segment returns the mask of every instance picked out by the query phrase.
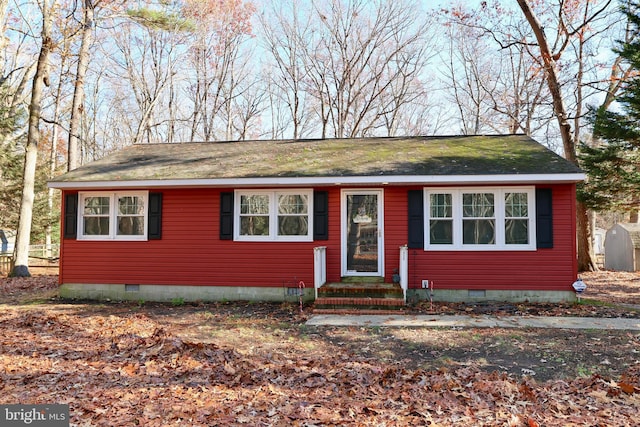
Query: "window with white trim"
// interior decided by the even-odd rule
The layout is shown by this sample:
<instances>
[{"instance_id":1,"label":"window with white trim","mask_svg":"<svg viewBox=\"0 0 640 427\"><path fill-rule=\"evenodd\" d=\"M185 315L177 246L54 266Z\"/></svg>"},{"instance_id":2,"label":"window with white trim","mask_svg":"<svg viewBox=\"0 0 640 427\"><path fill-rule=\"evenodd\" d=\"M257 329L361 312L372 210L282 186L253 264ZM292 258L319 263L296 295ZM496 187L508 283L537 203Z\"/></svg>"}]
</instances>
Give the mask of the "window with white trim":
<instances>
[{"instance_id":1,"label":"window with white trim","mask_svg":"<svg viewBox=\"0 0 640 427\"><path fill-rule=\"evenodd\" d=\"M235 195L235 208L234 235L236 240L255 241L309 241L313 239L312 230L312 219L313 203L312 190L297 190L277 191L255 190L236 190Z\"/></svg>"},{"instance_id":2,"label":"window with white trim","mask_svg":"<svg viewBox=\"0 0 640 427\"><path fill-rule=\"evenodd\" d=\"M147 210L148 192L92 192L90 193L79 193L78 226L78 239L93 240L147 240Z\"/></svg>"},{"instance_id":3,"label":"window with white trim","mask_svg":"<svg viewBox=\"0 0 640 427\"><path fill-rule=\"evenodd\" d=\"M425 249L432 250L535 250L535 189L531 187L495 188L425 189Z\"/></svg>"},{"instance_id":4,"label":"window with white trim","mask_svg":"<svg viewBox=\"0 0 640 427\"><path fill-rule=\"evenodd\" d=\"M462 215L462 241L463 245L492 245L496 243L496 200L494 193L478 192L462 192L462 206L463 210Z\"/></svg>"}]
</instances>

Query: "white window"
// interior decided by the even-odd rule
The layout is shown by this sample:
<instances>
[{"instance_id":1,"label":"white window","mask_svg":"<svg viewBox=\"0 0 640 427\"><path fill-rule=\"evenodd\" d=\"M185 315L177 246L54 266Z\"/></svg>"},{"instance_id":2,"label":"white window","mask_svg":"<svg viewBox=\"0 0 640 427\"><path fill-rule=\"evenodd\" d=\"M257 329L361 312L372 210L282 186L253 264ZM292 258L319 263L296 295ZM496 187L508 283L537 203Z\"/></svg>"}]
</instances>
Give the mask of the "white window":
<instances>
[{"instance_id":1,"label":"white window","mask_svg":"<svg viewBox=\"0 0 640 427\"><path fill-rule=\"evenodd\" d=\"M79 193L78 226L78 239L93 240L147 240L147 208L148 192L94 192L92 193Z\"/></svg>"},{"instance_id":2,"label":"white window","mask_svg":"<svg viewBox=\"0 0 640 427\"><path fill-rule=\"evenodd\" d=\"M312 241L312 190L273 191L257 190L238 190L235 194L235 210L234 235L236 240L257 241Z\"/></svg>"},{"instance_id":3,"label":"white window","mask_svg":"<svg viewBox=\"0 0 640 427\"><path fill-rule=\"evenodd\" d=\"M462 216L462 233L463 237L462 241L463 245L492 245L496 244L496 202L494 193L484 192L462 192L462 205L463 209Z\"/></svg>"},{"instance_id":4,"label":"white window","mask_svg":"<svg viewBox=\"0 0 640 427\"><path fill-rule=\"evenodd\" d=\"M498 188L425 189L425 249L432 250L535 250L535 223L533 215L535 211L535 189L531 187L519 188Z\"/></svg>"}]
</instances>

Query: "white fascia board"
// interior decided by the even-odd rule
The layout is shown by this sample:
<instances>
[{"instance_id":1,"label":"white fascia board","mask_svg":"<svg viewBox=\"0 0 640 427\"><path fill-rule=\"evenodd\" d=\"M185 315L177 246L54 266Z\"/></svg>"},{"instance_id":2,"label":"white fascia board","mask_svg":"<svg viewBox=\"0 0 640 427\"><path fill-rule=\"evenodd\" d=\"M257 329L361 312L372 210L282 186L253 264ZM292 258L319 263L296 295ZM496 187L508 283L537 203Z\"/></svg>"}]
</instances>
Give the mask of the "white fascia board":
<instances>
[{"instance_id":1,"label":"white fascia board","mask_svg":"<svg viewBox=\"0 0 640 427\"><path fill-rule=\"evenodd\" d=\"M49 188L64 189L109 189L132 188L165 188L170 187L179 188L216 187L274 187L284 186L289 187L341 185L442 185L515 184L534 184L575 183L585 180L585 173L572 173L570 174L520 174L498 175L456 175L380 176L309 177L288 177L244 178L165 180L101 181L60 182L53 181L48 183Z\"/></svg>"}]
</instances>

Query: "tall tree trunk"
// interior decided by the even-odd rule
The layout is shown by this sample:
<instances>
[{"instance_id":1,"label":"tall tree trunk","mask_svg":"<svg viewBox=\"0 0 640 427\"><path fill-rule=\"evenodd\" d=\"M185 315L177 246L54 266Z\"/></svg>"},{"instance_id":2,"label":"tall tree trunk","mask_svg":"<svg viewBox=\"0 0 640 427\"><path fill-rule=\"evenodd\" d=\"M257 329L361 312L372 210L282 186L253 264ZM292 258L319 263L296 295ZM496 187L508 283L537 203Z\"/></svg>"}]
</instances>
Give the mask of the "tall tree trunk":
<instances>
[{"instance_id":1,"label":"tall tree trunk","mask_svg":"<svg viewBox=\"0 0 640 427\"><path fill-rule=\"evenodd\" d=\"M63 79L59 79L56 90L53 119L51 142L51 148L49 162L49 178L53 178L57 168L57 146L59 134L59 126L58 122L60 114L61 102L61 96L64 83ZM47 200L48 212L48 219L45 232L46 257L53 258L52 245L52 237L53 223L56 216L54 212L54 206L55 190L49 187ZM60 73L62 76L66 62L67 55L61 55Z\"/></svg>"},{"instance_id":2,"label":"tall tree trunk","mask_svg":"<svg viewBox=\"0 0 640 427\"><path fill-rule=\"evenodd\" d=\"M80 164L80 146L81 120L83 115L84 95L84 83L90 57L90 50L93 40L94 12L94 7L93 0L84 0L83 5L82 39L80 49L78 55L78 61L70 122L68 146L68 171L75 170Z\"/></svg>"},{"instance_id":3,"label":"tall tree trunk","mask_svg":"<svg viewBox=\"0 0 640 427\"><path fill-rule=\"evenodd\" d=\"M597 271L598 269L595 256L595 251L593 245L593 240L591 222L589 219L589 212L586 206L582 203L578 201L576 208L577 243L578 253L578 267L579 271Z\"/></svg>"},{"instance_id":4,"label":"tall tree trunk","mask_svg":"<svg viewBox=\"0 0 640 427\"><path fill-rule=\"evenodd\" d=\"M538 43L548 85L552 98L554 113L557 119L563 144L565 158L577 165L576 141L573 134L567 111L562 94L562 88L558 78L556 58L552 53L542 26L527 0L517 0L517 1L535 36ZM597 270L586 206L578 201L576 214L578 257L578 270L583 271L592 271Z\"/></svg>"},{"instance_id":5,"label":"tall tree trunk","mask_svg":"<svg viewBox=\"0 0 640 427\"><path fill-rule=\"evenodd\" d=\"M537 40L549 90L551 94L554 112L558 123L564 150L565 158L571 162L576 163L576 153L575 144L567 111L562 94L562 89L558 78L557 69L557 64L552 53L545 34L542 25L533 11L527 0L517 0Z\"/></svg>"},{"instance_id":6,"label":"tall tree trunk","mask_svg":"<svg viewBox=\"0 0 640 427\"><path fill-rule=\"evenodd\" d=\"M39 123L41 115L41 103L44 86L48 84L48 61L53 42L51 38L52 16L52 10L55 4L55 0L50 7L47 0L42 3L43 22L42 27L42 44L37 63L36 73L33 80L31 101L29 107L29 118L23 180L23 187L19 221L16 239L14 266L10 276L19 277L30 277L30 272L28 267L30 238L35 194L34 193L38 146L40 139Z\"/></svg>"}]
</instances>

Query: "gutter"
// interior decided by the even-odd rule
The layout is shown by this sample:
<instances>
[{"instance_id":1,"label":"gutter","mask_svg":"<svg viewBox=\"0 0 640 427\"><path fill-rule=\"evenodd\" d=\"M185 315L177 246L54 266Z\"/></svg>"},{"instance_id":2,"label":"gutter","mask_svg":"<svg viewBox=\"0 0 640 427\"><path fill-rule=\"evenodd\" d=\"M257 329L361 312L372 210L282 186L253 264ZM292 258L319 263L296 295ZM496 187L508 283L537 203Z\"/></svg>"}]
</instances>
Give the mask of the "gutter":
<instances>
[{"instance_id":1,"label":"gutter","mask_svg":"<svg viewBox=\"0 0 640 427\"><path fill-rule=\"evenodd\" d=\"M569 173L565 174L516 174L494 175L429 175L407 176L355 176L305 177L278 177L203 179L158 179L136 180L98 181L48 181L48 187L61 190L86 189L165 188L239 187L292 187L361 185L366 186L419 185L443 185L526 184L553 184L576 183L583 181L585 177L585 173Z\"/></svg>"}]
</instances>

